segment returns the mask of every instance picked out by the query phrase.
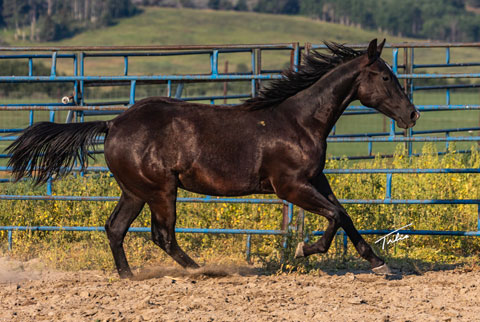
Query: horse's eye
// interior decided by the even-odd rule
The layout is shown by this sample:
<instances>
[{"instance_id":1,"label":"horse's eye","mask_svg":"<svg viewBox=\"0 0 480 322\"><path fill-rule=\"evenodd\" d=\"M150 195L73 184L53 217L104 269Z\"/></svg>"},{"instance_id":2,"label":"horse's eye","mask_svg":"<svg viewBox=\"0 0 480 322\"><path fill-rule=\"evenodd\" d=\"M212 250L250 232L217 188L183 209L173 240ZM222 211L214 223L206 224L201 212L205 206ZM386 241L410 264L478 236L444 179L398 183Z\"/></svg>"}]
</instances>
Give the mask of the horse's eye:
<instances>
[{"instance_id":1,"label":"horse's eye","mask_svg":"<svg viewBox=\"0 0 480 322\"><path fill-rule=\"evenodd\" d=\"M387 76L383 76L383 80L386 81L390 80L389 79L389 77Z\"/></svg>"}]
</instances>

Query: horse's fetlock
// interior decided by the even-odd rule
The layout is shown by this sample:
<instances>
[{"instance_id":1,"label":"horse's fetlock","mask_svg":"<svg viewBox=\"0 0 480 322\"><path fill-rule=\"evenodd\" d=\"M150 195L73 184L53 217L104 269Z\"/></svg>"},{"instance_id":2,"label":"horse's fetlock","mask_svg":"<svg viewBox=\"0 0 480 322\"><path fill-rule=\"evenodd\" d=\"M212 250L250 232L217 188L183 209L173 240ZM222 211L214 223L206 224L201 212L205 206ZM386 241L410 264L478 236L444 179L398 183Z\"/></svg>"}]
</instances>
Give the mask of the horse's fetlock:
<instances>
[{"instance_id":1,"label":"horse's fetlock","mask_svg":"<svg viewBox=\"0 0 480 322\"><path fill-rule=\"evenodd\" d=\"M173 249L173 246L171 241L169 241L164 244L165 250L168 253L166 254L171 254Z\"/></svg>"}]
</instances>

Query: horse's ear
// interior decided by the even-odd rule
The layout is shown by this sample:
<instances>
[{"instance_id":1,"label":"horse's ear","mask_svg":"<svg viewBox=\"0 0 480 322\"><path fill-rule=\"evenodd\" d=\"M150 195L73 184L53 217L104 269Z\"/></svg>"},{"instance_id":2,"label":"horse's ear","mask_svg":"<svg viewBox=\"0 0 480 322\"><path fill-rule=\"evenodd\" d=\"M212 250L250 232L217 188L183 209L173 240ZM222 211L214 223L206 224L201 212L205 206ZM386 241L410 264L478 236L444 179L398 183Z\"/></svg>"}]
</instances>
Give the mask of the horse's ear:
<instances>
[{"instance_id":1,"label":"horse's ear","mask_svg":"<svg viewBox=\"0 0 480 322\"><path fill-rule=\"evenodd\" d=\"M386 39L385 39L378 45L377 50L377 54L379 58L381 54L385 43L386 41Z\"/></svg>"},{"instance_id":2,"label":"horse's ear","mask_svg":"<svg viewBox=\"0 0 480 322\"><path fill-rule=\"evenodd\" d=\"M373 63L378 57L377 48L377 39L373 39L369 44L367 51L368 58L369 60L369 64Z\"/></svg>"}]
</instances>

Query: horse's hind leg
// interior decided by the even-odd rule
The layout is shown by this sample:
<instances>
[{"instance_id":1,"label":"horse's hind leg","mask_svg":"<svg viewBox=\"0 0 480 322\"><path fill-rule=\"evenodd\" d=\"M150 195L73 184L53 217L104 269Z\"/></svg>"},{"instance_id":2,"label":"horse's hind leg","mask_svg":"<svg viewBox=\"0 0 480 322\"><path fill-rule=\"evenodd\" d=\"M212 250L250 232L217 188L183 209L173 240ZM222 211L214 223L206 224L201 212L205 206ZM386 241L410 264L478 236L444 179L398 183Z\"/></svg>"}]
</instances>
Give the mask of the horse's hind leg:
<instances>
[{"instance_id":1,"label":"horse's hind leg","mask_svg":"<svg viewBox=\"0 0 480 322\"><path fill-rule=\"evenodd\" d=\"M155 194L155 197L148 203L150 207L152 216L152 236L153 242L161 248L179 264L185 268L197 268L199 267L180 247L177 242L175 235L176 213L176 196L177 188L173 183L171 186Z\"/></svg>"},{"instance_id":2,"label":"horse's hind leg","mask_svg":"<svg viewBox=\"0 0 480 322\"><path fill-rule=\"evenodd\" d=\"M128 264L123 246L123 240L131 224L140 213L144 205L145 202L124 191L120 199L113 212L107 221L105 227L118 273L122 278L131 277L132 273Z\"/></svg>"}]
</instances>

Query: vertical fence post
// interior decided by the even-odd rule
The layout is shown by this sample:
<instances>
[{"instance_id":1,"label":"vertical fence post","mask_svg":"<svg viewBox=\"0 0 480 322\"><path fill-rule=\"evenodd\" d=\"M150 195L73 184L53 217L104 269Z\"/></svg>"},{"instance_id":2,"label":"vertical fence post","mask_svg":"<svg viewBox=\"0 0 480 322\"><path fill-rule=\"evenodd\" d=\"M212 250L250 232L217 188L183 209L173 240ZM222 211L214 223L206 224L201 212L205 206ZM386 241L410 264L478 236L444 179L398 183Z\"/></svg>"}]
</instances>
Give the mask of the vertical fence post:
<instances>
[{"instance_id":1,"label":"vertical fence post","mask_svg":"<svg viewBox=\"0 0 480 322\"><path fill-rule=\"evenodd\" d=\"M136 80L132 80L131 83L130 93L129 104L132 105L135 103L135 99L136 85Z\"/></svg>"},{"instance_id":2,"label":"vertical fence post","mask_svg":"<svg viewBox=\"0 0 480 322\"><path fill-rule=\"evenodd\" d=\"M48 178L47 182L46 193L49 196L51 196L53 191L52 184L52 178L50 178L52 177Z\"/></svg>"},{"instance_id":3,"label":"vertical fence post","mask_svg":"<svg viewBox=\"0 0 480 322\"><path fill-rule=\"evenodd\" d=\"M49 177L47 181L46 190L46 194L50 196L51 196L53 191L52 182L53 181L52 177ZM55 118L55 113L54 111L50 111L50 122L54 122Z\"/></svg>"},{"instance_id":4,"label":"vertical fence post","mask_svg":"<svg viewBox=\"0 0 480 322\"><path fill-rule=\"evenodd\" d=\"M343 241L343 256L347 256L346 255L348 251L348 237L345 231L343 230L342 229Z\"/></svg>"},{"instance_id":5,"label":"vertical fence post","mask_svg":"<svg viewBox=\"0 0 480 322\"><path fill-rule=\"evenodd\" d=\"M299 43L293 43L293 47L291 53L291 67L296 73L298 70L298 68L300 64L300 48Z\"/></svg>"},{"instance_id":6,"label":"vertical fence post","mask_svg":"<svg viewBox=\"0 0 480 322\"><path fill-rule=\"evenodd\" d=\"M56 77L56 71L57 57L57 53L55 50L52 54L52 61L51 68L51 72L50 76L54 77L55 75Z\"/></svg>"},{"instance_id":7,"label":"vertical fence post","mask_svg":"<svg viewBox=\"0 0 480 322\"><path fill-rule=\"evenodd\" d=\"M178 99L180 99L182 97L182 93L184 88L184 83L178 83L175 94L175 98Z\"/></svg>"},{"instance_id":8,"label":"vertical fence post","mask_svg":"<svg viewBox=\"0 0 480 322\"><path fill-rule=\"evenodd\" d=\"M28 76L33 76L33 59L34 58L30 57L28 63Z\"/></svg>"},{"instance_id":9,"label":"vertical fence post","mask_svg":"<svg viewBox=\"0 0 480 322\"><path fill-rule=\"evenodd\" d=\"M252 57L252 69L253 75L254 77L260 75L262 72L262 51L259 47L254 50L254 54ZM252 97L258 96L257 95L258 91L260 88L260 80L256 80L255 77L252 81Z\"/></svg>"},{"instance_id":10,"label":"vertical fence post","mask_svg":"<svg viewBox=\"0 0 480 322\"><path fill-rule=\"evenodd\" d=\"M57 53L55 50L52 54L52 59L51 72L50 76L53 78L56 77L56 71L57 57ZM54 122L55 120L55 111L50 111L50 122Z\"/></svg>"},{"instance_id":11,"label":"vertical fence post","mask_svg":"<svg viewBox=\"0 0 480 322\"><path fill-rule=\"evenodd\" d=\"M298 237L299 240L303 240L304 238L305 213L304 209L303 208L299 208L298 214L297 217L297 225L296 229Z\"/></svg>"},{"instance_id":12,"label":"vertical fence post","mask_svg":"<svg viewBox=\"0 0 480 322\"><path fill-rule=\"evenodd\" d=\"M251 234L247 234L246 237L246 261L250 263L251 259Z\"/></svg>"},{"instance_id":13,"label":"vertical fence post","mask_svg":"<svg viewBox=\"0 0 480 322\"><path fill-rule=\"evenodd\" d=\"M167 82L167 96L170 97L171 97L172 93L172 82L173 81L169 80Z\"/></svg>"},{"instance_id":14,"label":"vertical fence post","mask_svg":"<svg viewBox=\"0 0 480 322\"><path fill-rule=\"evenodd\" d=\"M75 81L73 87L73 97L72 95L73 104L76 105L78 104L78 81ZM73 54L73 72L74 76L78 76L78 63L77 54ZM70 110L67 115L65 122L66 123L71 123L73 120L75 114L74 111Z\"/></svg>"},{"instance_id":15,"label":"vertical fence post","mask_svg":"<svg viewBox=\"0 0 480 322\"><path fill-rule=\"evenodd\" d=\"M392 173L387 173L386 178L386 183L385 196L385 200L391 200L392 192Z\"/></svg>"},{"instance_id":16,"label":"vertical fence post","mask_svg":"<svg viewBox=\"0 0 480 322\"><path fill-rule=\"evenodd\" d=\"M288 208L288 204L284 202L282 206L282 219L281 230L284 232L286 232L288 228L288 219L289 215L288 213L289 209ZM287 236L285 235L283 242L283 248L286 248L287 246Z\"/></svg>"},{"instance_id":17,"label":"vertical fence post","mask_svg":"<svg viewBox=\"0 0 480 322\"><path fill-rule=\"evenodd\" d=\"M397 78L399 74L398 67L398 62L399 50L398 48L394 48L393 51L392 56L393 54L392 61L392 70L396 77L397 75ZM386 132L387 124L388 119L387 118L384 114L383 117L383 131ZM390 136L394 137L395 129L392 120L390 120L391 125L390 130Z\"/></svg>"},{"instance_id":18,"label":"vertical fence post","mask_svg":"<svg viewBox=\"0 0 480 322\"><path fill-rule=\"evenodd\" d=\"M85 106L85 95L84 84L84 80L80 80L79 87L80 85L79 102L81 106ZM80 76L85 76L85 53L81 52L79 57L80 69ZM83 122L84 120L84 113L84 111L77 112L77 121ZM80 171L80 176L83 177L85 173L84 171ZM79 160L83 165L83 160L81 155Z\"/></svg>"},{"instance_id":19,"label":"vertical fence post","mask_svg":"<svg viewBox=\"0 0 480 322\"><path fill-rule=\"evenodd\" d=\"M226 104L227 104L228 85L228 83L226 80L223 84L223 93L224 99L223 103ZM228 75L228 60L225 61L224 74L227 75Z\"/></svg>"},{"instance_id":20,"label":"vertical fence post","mask_svg":"<svg viewBox=\"0 0 480 322\"><path fill-rule=\"evenodd\" d=\"M218 76L218 50L213 50L212 54L211 55L211 72L212 76Z\"/></svg>"},{"instance_id":21,"label":"vertical fence post","mask_svg":"<svg viewBox=\"0 0 480 322\"><path fill-rule=\"evenodd\" d=\"M74 86L74 100L75 104L78 104L79 95L79 85L78 81L75 81ZM74 55L74 63L73 61L74 67L74 76L78 76L78 61L79 63L78 55L76 52Z\"/></svg>"},{"instance_id":22,"label":"vertical fence post","mask_svg":"<svg viewBox=\"0 0 480 322\"><path fill-rule=\"evenodd\" d=\"M412 74L414 71L414 48L410 48L410 61L408 58L408 50L406 47L407 51L406 50L404 60L405 62L405 70L407 74ZM407 96L413 104L413 80L411 79L405 79L405 89ZM406 148L408 152L408 156L412 156L413 148L412 150L413 142L406 142ZM410 137L412 136L412 128L405 130L405 136Z\"/></svg>"},{"instance_id":23,"label":"vertical fence post","mask_svg":"<svg viewBox=\"0 0 480 322\"><path fill-rule=\"evenodd\" d=\"M81 52L80 55L80 76L85 76L85 53ZM80 105L83 106L85 105L85 95L84 84L84 80L80 80L80 94L81 96L80 101ZM84 122L83 121L84 115L83 111L81 111L77 113L77 118L80 117L80 121ZM81 174L83 177L83 172Z\"/></svg>"},{"instance_id":24,"label":"vertical fence post","mask_svg":"<svg viewBox=\"0 0 480 322\"><path fill-rule=\"evenodd\" d=\"M34 58L30 57L28 63L28 76L33 76L33 59ZM29 124L30 126L33 125L34 121L34 111L32 110L30 110L29 115Z\"/></svg>"},{"instance_id":25,"label":"vertical fence post","mask_svg":"<svg viewBox=\"0 0 480 322\"><path fill-rule=\"evenodd\" d=\"M13 241L12 234L12 230L8 230L8 250L11 251L13 247Z\"/></svg>"},{"instance_id":26,"label":"vertical fence post","mask_svg":"<svg viewBox=\"0 0 480 322\"><path fill-rule=\"evenodd\" d=\"M446 104L449 105L450 105L451 99L450 94L450 90L448 87L446 90ZM450 64L450 48L448 47L446 47L446 64Z\"/></svg>"},{"instance_id":27,"label":"vertical fence post","mask_svg":"<svg viewBox=\"0 0 480 322\"><path fill-rule=\"evenodd\" d=\"M477 207L477 212L478 216L477 221L477 231L480 232L480 204L478 204Z\"/></svg>"},{"instance_id":28,"label":"vertical fence post","mask_svg":"<svg viewBox=\"0 0 480 322\"><path fill-rule=\"evenodd\" d=\"M124 56L124 76L127 76L128 74L128 66L129 62L128 60L128 56Z\"/></svg>"},{"instance_id":29,"label":"vertical fence post","mask_svg":"<svg viewBox=\"0 0 480 322\"><path fill-rule=\"evenodd\" d=\"M287 236L285 236L283 246L285 248L287 247L288 235L291 231L291 224L293 216L293 204L288 202L284 202L283 204L282 211L283 216L282 217L282 221L281 230L287 233Z\"/></svg>"},{"instance_id":30,"label":"vertical fence post","mask_svg":"<svg viewBox=\"0 0 480 322\"><path fill-rule=\"evenodd\" d=\"M251 69L252 77L256 74L256 62L255 57L256 51L255 49L251 49ZM255 78L252 78L251 82L251 97L255 97L256 95L256 82Z\"/></svg>"}]
</instances>

